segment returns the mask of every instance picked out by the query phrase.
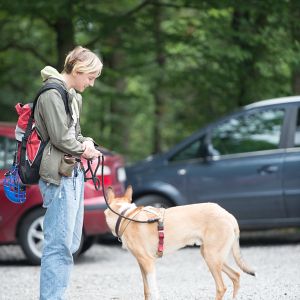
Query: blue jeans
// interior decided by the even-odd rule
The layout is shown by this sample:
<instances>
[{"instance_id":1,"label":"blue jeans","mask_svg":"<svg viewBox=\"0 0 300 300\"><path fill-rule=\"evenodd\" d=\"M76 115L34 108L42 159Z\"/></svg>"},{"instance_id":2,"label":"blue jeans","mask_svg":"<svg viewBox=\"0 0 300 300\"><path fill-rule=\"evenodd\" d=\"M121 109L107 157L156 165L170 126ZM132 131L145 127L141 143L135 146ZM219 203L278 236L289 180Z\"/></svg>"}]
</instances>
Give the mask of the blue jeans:
<instances>
[{"instance_id":1,"label":"blue jeans","mask_svg":"<svg viewBox=\"0 0 300 300\"><path fill-rule=\"evenodd\" d=\"M74 171L72 177L62 177L60 186L57 186L46 182L40 178L39 186L43 199L43 206L47 208L44 220L43 229L44 237L43 252L41 260L40 283L40 300L60 300L64 299L64 295L68 285L73 264L73 258L72 254L79 248L81 239L83 222L84 206L83 202L84 182L84 176L82 171L78 169L77 176L74 176Z\"/></svg>"}]
</instances>

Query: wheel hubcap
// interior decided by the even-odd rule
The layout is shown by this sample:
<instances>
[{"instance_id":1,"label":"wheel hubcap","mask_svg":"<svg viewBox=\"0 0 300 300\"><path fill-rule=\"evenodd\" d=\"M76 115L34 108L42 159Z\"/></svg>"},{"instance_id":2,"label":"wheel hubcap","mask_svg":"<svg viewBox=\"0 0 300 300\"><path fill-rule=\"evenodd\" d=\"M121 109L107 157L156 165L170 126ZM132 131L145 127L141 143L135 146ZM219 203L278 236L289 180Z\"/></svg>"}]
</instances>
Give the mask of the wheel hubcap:
<instances>
[{"instance_id":1,"label":"wheel hubcap","mask_svg":"<svg viewBox=\"0 0 300 300\"><path fill-rule=\"evenodd\" d=\"M29 228L28 235L28 243L31 250L37 257L41 258L42 254L42 249L44 237L43 234L43 221L44 217L40 217L34 221Z\"/></svg>"}]
</instances>

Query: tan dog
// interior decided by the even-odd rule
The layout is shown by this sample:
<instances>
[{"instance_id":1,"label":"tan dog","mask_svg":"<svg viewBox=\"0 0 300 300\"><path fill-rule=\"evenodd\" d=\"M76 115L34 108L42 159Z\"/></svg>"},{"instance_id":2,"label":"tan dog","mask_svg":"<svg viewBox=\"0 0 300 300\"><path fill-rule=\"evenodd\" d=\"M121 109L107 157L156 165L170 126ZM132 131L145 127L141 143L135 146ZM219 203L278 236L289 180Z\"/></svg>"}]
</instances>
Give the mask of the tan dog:
<instances>
[{"instance_id":1,"label":"tan dog","mask_svg":"<svg viewBox=\"0 0 300 300\"><path fill-rule=\"evenodd\" d=\"M205 203L173 207L166 209L161 209L150 207L137 207L132 203L132 188L128 187L123 197L116 198L110 187L107 192L108 202L112 209L119 213L123 213L127 217L133 218L137 220L145 220L159 216L164 219L164 253L168 253L183 247L196 244L201 245L201 253L215 281L216 287L216 300L221 300L227 290L222 278L222 271L229 276L233 283L233 298L237 294L240 284L239 285L240 274L231 268L226 262L227 257L231 251L238 266L245 272L251 275L255 276L255 272L243 262L240 252L239 241L239 229L238 224L234 216L229 213L218 205L213 203ZM157 223L147 224L143 224L130 221L121 218L110 210L106 208L105 213L107 223L113 234L120 237L124 246L134 255L137 260L141 270L144 286L144 293L145 299L159 299L159 295L156 283L155 266L159 241ZM125 214L123 210L127 210Z\"/></svg>"}]
</instances>

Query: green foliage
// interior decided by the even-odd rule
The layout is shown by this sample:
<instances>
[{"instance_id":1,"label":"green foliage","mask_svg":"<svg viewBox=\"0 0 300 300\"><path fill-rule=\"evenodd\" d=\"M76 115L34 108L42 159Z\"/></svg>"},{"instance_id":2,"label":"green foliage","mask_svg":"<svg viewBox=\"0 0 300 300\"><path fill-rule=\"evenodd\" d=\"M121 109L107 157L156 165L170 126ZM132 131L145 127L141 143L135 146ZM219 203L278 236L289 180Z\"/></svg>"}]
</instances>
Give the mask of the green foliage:
<instances>
[{"instance_id":1,"label":"green foliage","mask_svg":"<svg viewBox=\"0 0 300 300\"><path fill-rule=\"evenodd\" d=\"M102 145L124 155L129 162L142 158L157 151L167 149L205 124L234 109L257 100L293 94L298 89L293 84L300 75L300 43L299 24L300 8L295 0L235 1L186 1L182 0L166 1L149 1L127 0L114 1L70 0L6 2L0 0L0 32L1 36L0 57L0 80L2 88L0 92L0 120L16 120L13 105L18 102L30 101L41 83L39 72L46 64L61 67L63 57L76 44L87 46L101 55L104 63L103 73L95 86L83 94L84 101L82 121L83 134L92 136Z\"/></svg>"}]
</instances>

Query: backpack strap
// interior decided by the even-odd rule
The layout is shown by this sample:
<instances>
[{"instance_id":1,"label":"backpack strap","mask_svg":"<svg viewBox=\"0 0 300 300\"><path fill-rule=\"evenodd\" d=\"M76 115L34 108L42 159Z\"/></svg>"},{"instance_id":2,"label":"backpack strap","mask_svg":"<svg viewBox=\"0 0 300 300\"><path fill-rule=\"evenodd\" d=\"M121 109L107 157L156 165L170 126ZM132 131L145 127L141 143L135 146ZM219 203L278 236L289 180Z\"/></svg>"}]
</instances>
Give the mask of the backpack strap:
<instances>
[{"instance_id":1,"label":"backpack strap","mask_svg":"<svg viewBox=\"0 0 300 300\"><path fill-rule=\"evenodd\" d=\"M46 83L38 92L34 100L31 115L28 121L27 127L24 135L22 140L22 144L25 148L29 136L31 132L33 122L34 118L34 112L36 104L40 95L46 91L49 90L53 89L57 90L60 94L64 103L66 114L70 113L70 111L68 103L68 93L60 84L56 83Z\"/></svg>"},{"instance_id":2,"label":"backpack strap","mask_svg":"<svg viewBox=\"0 0 300 300\"><path fill-rule=\"evenodd\" d=\"M34 112L37 101L40 95L46 91L53 89L57 90L60 94L64 103L65 107L65 110L67 114L71 112L70 111L68 103L68 93L60 84L56 83L46 83L45 85L41 87L41 88L38 92L34 100L33 105L32 111L32 115L34 115Z\"/></svg>"}]
</instances>

